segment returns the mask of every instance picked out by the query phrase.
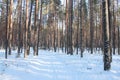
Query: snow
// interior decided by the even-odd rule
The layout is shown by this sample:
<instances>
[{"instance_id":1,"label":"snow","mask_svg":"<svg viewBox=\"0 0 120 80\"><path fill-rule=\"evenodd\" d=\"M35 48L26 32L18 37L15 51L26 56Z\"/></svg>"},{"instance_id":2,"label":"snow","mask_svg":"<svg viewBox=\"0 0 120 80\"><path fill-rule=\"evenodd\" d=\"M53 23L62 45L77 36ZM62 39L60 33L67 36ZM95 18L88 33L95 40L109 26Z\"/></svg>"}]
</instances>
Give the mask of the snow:
<instances>
[{"instance_id":1,"label":"snow","mask_svg":"<svg viewBox=\"0 0 120 80\"><path fill-rule=\"evenodd\" d=\"M111 70L109 71L104 71L103 68L103 56L100 51L93 54L91 54L86 51L84 53L84 57L80 59L80 55L76 55L70 56L72 55L67 55L64 53L60 52L56 52L56 53L51 51L39 50L39 55L38 57L34 57L32 53L34 52L32 50L29 57L28 55L28 58L24 59L22 53L20 58L16 58L17 51L12 51L12 55L7 58L9 59L4 59L4 50L0 50L0 80L120 80L120 56L118 55L113 55L113 61L111 65Z\"/></svg>"}]
</instances>

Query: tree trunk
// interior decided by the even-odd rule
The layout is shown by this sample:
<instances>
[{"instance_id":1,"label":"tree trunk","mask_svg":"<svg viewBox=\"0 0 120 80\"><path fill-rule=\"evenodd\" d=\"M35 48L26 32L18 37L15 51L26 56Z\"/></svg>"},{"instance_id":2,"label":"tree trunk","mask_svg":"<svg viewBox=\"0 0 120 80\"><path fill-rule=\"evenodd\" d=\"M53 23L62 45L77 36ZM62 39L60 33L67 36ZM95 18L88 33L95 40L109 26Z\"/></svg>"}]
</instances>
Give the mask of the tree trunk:
<instances>
[{"instance_id":1,"label":"tree trunk","mask_svg":"<svg viewBox=\"0 0 120 80\"><path fill-rule=\"evenodd\" d=\"M21 23L22 17L22 0L18 0L18 12L19 22L18 35L18 58L20 55L20 50L22 46L21 43L22 45L21 36L21 28L22 30L21 26L22 27Z\"/></svg>"},{"instance_id":2,"label":"tree trunk","mask_svg":"<svg viewBox=\"0 0 120 80\"><path fill-rule=\"evenodd\" d=\"M12 14L13 10L12 12L13 8L13 0L10 0L10 7L9 18L10 16L9 20L10 18L9 22L10 20L9 27L9 55L11 55L12 42L12 37L13 25L12 18Z\"/></svg>"},{"instance_id":3,"label":"tree trunk","mask_svg":"<svg viewBox=\"0 0 120 80\"><path fill-rule=\"evenodd\" d=\"M120 55L120 29L118 21L117 22L118 34L118 55ZM118 7L117 11L118 10L120 9L118 8L119 6L118 0L117 1L117 9ZM119 15L119 11L117 13L117 18Z\"/></svg>"},{"instance_id":4,"label":"tree trunk","mask_svg":"<svg viewBox=\"0 0 120 80\"><path fill-rule=\"evenodd\" d=\"M29 17L28 12L29 4L29 0L26 0L26 19L25 32L25 47L24 58L26 58L29 52L28 37L28 23Z\"/></svg>"},{"instance_id":5,"label":"tree trunk","mask_svg":"<svg viewBox=\"0 0 120 80\"><path fill-rule=\"evenodd\" d=\"M94 38L94 28L93 21L94 23L93 18L93 0L89 0L90 6L90 46L91 54L93 54L93 43L94 41L93 42Z\"/></svg>"},{"instance_id":6,"label":"tree trunk","mask_svg":"<svg viewBox=\"0 0 120 80\"><path fill-rule=\"evenodd\" d=\"M30 30L31 24L31 19L32 15L33 5L34 1L32 0L31 1L30 10L29 14L28 27L28 35L27 33L28 37L28 41L27 39L28 46L28 50L27 54L28 56L30 52L31 40L31 28Z\"/></svg>"},{"instance_id":7,"label":"tree trunk","mask_svg":"<svg viewBox=\"0 0 120 80\"><path fill-rule=\"evenodd\" d=\"M113 0L113 12L112 10L113 14L113 17L112 26L113 24L112 29L113 30L112 33L113 40L112 38L113 42L113 53L115 56L115 39L116 41L115 32L115 25L116 27L115 23L115 19L116 21L114 9L115 0Z\"/></svg>"},{"instance_id":8,"label":"tree trunk","mask_svg":"<svg viewBox=\"0 0 120 80\"><path fill-rule=\"evenodd\" d=\"M109 0L102 0L102 13L103 11L102 16L103 21L102 19L103 22L102 25L103 25L104 39L104 70L109 70L111 67L111 62L110 57L111 59L110 50L110 46L109 33L109 24L110 26L109 19L109 12L110 14L109 9Z\"/></svg>"},{"instance_id":9,"label":"tree trunk","mask_svg":"<svg viewBox=\"0 0 120 80\"><path fill-rule=\"evenodd\" d=\"M68 21L69 17L69 8L68 10L69 6L69 0L66 0L66 23L65 21L66 29L65 27L66 32L65 43L65 53L66 51L68 55L68 40L69 42L68 35L68 23L69 19Z\"/></svg>"},{"instance_id":10,"label":"tree trunk","mask_svg":"<svg viewBox=\"0 0 120 80\"><path fill-rule=\"evenodd\" d=\"M68 44L68 54L73 55L72 40L72 31L73 19L73 0L70 0L69 3L69 21L68 34L68 41L69 39Z\"/></svg>"},{"instance_id":11,"label":"tree trunk","mask_svg":"<svg viewBox=\"0 0 120 80\"><path fill-rule=\"evenodd\" d=\"M7 54L8 42L8 11L9 13L8 7L9 3L8 0L6 2L6 34L5 47L5 57L7 60Z\"/></svg>"},{"instance_id":12,"label":"tree trunk","mask_svg":"<svg viewBox=\"0 0 120 80\"><path fill-rule=\"evenodd\" d=\"M83 57L83 30L82 17L82 3L83 5L82 0L80 2L80 47L81 53L81 57Z\"/></svg>"},{"instance_id":13,"label":"tree trunk","mask_svg":"<svg viewBox=\"0 0 120 80\"><path fill-rule=\"evenodd\" d=\"M41 32L40 28L42 27L42 8L43 0L41 0L40 13L40 21L38 29L38 34L37 47L37 53L38 55L39 47L40 35L40 30Z\"/></svg>"},{"instance_id":14,"label":"tree trunk","mask_svg":"<svg viewBox=\"0 0 120 80\"><path fill-rule=\"evenodd\" d=\"M37 43L38 41L37 42L38 38L38 26L37 28L38 24L37 25L38 17L38 2L40 1L36 0L35 1L35 14L34 27L34 56L37 56L38 55L37 50Z\"/></svg>"},{"instance_id":15,"label":"tree trunk","mask_svg":"<svg viewBox=\"0 0 120 80\"><path fill-rule=\"evenodd\" d=\"M79 22L80 14L80 10L79 12L80 8L80 3L79 5L80 1L81 0L78 0L78 8L77 6L78 10L77 23L77 30L76 43L76 54L78 54L79 46L79 36L78 38L79 31L79 27L80 23L79 25L80 20Z\"/></svg>"}]
</instances>

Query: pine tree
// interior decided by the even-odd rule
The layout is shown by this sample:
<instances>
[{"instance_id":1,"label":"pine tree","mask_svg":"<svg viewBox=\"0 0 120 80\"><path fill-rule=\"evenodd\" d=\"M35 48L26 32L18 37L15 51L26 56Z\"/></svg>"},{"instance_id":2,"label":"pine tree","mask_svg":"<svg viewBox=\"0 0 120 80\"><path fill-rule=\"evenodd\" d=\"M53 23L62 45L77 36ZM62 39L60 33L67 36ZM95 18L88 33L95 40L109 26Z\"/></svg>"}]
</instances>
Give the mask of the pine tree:
<instances>
[{"instance_id":1,"label":"pine tree","mask_svg":"<svg viewBox=\"0 0 120 80\"><path fill-rule=\"evenodd\" d=\"M109 9L109 0L102 0L102 20L103 24L102 22L103 27L104 39L104 70L109 70L111 67L111 61L110 48L110 43L109 40L110 42L109 37L109 24L110 26L109 17L109 12L110 14Z\"/></svg>"}]
</instances>

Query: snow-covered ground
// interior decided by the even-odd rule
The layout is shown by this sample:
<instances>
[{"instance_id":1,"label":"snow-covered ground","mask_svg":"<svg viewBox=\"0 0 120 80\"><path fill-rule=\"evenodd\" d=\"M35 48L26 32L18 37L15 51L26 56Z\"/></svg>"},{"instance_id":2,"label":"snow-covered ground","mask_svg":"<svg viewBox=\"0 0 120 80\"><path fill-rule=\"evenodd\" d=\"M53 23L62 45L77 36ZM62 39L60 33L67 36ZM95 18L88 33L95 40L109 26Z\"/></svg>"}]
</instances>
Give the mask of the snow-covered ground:
<instances>
[{"instance_id":1,"label":"snow-covered ground","mask_svg":"<svg viewBox=\"0 0 120 80\"><path fill-rule=\"evenodd\" d=\"M9 56L7 60L5 59L4 58L4 50L0 50L0 80L120 80L120 56L117 55L113 56L113 60L111 70L109 71L104 71L103 68L103 56L99 53L91 55L86 51L85 51L83 59L82 57L81 59L79 55L74 55L72 56L64 54L66 53L56 52L56 53L49 51L40 50L39 52L39 56L37 57L33 57L32 54L33 53L31 50L31 54L28 58L24 59L22 55L20 58L15 58L15 55L18 53L15 51L13 51L11 56Z\"/></svg>"}]
</instances>

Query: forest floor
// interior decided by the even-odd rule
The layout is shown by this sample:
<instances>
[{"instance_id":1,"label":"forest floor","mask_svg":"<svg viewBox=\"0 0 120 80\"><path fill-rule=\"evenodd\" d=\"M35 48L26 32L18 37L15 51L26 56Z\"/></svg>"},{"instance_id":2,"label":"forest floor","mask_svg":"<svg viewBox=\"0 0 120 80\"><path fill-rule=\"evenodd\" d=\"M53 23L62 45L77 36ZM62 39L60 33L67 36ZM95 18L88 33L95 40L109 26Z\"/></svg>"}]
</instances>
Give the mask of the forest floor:
<instances>
[{"instance_id":1,"label":"forest floor","mask_svg":"<svg viewBox=\"0 0 120 80\"><path fill-rule=\"evenodd\" d=\"M120 56L116 55L113 56L113 60L111 66L111 70L109 71L104 71L103 68L103 54L102 56L101 52L96 52L96 54L89 54L86 50L84 53L84 57L82 58L81 59L79 55L72 55L74 56L69 55L65 55L67 54L61 52L57 52L55 53L51 51L39 50L39 56L37 57L33 57L33 51L31 51L30 56L27 57L29 58L24 59L22 54L20 58L16 58L17 51L12 51L12 55L8 57L8 60L4 59L4 50L0 50L0 80L120 80Z\"/></svg>"}]
</instances>

